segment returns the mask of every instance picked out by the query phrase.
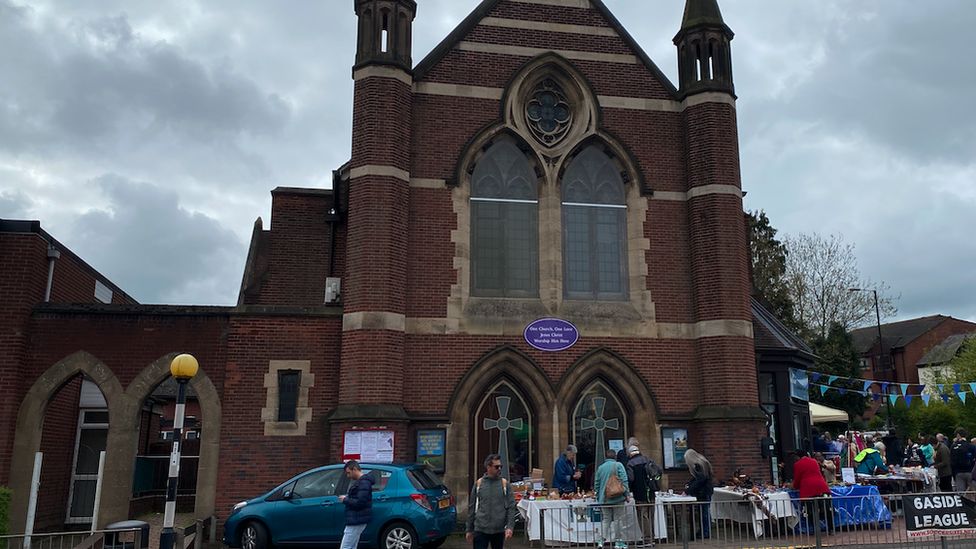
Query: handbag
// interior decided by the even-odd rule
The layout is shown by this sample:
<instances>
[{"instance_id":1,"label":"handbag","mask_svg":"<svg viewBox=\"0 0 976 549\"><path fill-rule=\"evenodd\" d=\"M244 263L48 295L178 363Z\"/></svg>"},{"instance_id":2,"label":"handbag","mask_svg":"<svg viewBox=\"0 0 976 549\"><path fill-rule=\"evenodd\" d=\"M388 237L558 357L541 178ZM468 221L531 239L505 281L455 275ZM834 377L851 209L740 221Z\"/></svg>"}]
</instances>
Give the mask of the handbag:
<instances>
[{"instance_id":1,"label":"handbag","mask_svg":"<svg viewBox=\"0 0 976 549\"><path fill-rule=\"evenodd\" d=\"M625 488L618 476L615 469L608 478L604 490L605 500L614 499L623 496L625 493Z\"/></svg>"}]
</instances>

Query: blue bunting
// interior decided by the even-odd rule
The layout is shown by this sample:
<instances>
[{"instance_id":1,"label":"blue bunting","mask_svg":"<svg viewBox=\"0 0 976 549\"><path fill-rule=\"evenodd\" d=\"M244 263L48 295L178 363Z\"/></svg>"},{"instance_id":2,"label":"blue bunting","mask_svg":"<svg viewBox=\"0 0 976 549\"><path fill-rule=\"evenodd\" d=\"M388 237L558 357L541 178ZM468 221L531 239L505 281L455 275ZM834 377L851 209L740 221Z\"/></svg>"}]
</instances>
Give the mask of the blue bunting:
<instances>
[{"instance_id":1,"label":"blue bunting","mask_svg":"<svg viewBox=\"0 0 976 549\"><path fill-rule=\"evenodd\" d=\"M959 392L958 395L963 404L967 403L966 402L967 397L967 393L965 392Z\"/></svg>"},{"instance_id":2,"label":"blue bunting","mask_svg":"<svg viewBox=\"0 0 976 549\"><path fill-rule=\"evenodd\" d=\"M925 405L928 406L931 398L931 395L927 394L922 394L921 397Z\"/></svg>"}]
</instances>

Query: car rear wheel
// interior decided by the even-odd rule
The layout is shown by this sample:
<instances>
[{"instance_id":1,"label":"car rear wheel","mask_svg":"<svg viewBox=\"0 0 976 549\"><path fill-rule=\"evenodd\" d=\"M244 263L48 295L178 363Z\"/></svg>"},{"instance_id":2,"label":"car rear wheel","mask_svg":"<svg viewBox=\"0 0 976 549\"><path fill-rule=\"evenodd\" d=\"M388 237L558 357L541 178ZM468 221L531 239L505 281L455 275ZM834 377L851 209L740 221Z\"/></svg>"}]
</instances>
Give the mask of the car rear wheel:
<instances>
[{"instance_id":1,"label":"car rear wheel","mask_svg":"<svg viewBox=\"0 0 976 549\"><path fill-rule=\"evenodd\" d=\"M241 549L268 549L268 534L266 528L258 522L248 522L242 528L240 539Z\"/></svg>"},{"instance_id":2,"label":"car rear wheel","mask_svg":"<svg viewBox=\"0 0 976 549\"><path fill-rule=\"evenodd\" d=\"M385 528L380 538L379 549L418 549L418 542L416 534L408 524L402 523L394 523Z\"/></svg>"}]
</instances>

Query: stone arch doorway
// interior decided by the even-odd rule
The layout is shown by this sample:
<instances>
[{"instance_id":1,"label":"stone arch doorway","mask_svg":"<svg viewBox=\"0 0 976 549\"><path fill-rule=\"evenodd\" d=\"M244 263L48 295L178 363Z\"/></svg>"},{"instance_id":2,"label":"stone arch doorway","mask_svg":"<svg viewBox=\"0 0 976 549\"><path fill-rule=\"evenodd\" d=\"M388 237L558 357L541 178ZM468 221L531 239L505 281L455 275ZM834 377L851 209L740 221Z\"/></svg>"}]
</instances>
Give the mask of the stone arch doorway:
<instances>
[{"instance_id":1,"label":"stone arch doorway","mask_svg":"<svg viewBox=\"0 0 976 549\"><path fill-rule=\"evenodd\" d=\"M199 403L203 428L200 433L199 446L199 454L196 477L196 495L194 503L194 516L199 517L207 517L214 514L219 454L219 438L221 418L220 396L202 367L189 383L189 390L195 394ZM127 421L132 427L129 432L129 438L124 442L130 453L123 472L125 481L124 498L128 514L128 504L132 495L136 458L139 446L140 426L140 417L144 402L151 396L154 390L170 378L170 363L178 353L174 352L161 357L142 370L129 385L125 392L126 407L125 412Z\"/></svg>"},{"instance_id":2,"label":"stone arch doorway","mask_svg":"<svg viewBox=\"0 0 976 549\"><path fill-rule=\"evenodd\" d=\"M554 427L553 405L555 397L550 381L531 359L514 348L504 347L495 350L482 357L458 383L447 409L451 420L447 436L448 465L444 480L453 493L458 495L458 509L466 509L466 503L475 471L481 472L481 467L474 467L486 457L474 455L475 447L475 419L478 414L485 415L486 396L492 391L505 386L515 390L512 400L517 396L532 413L531 420L536 429L533 436L535 448L532 463L544 467L554 462L556 451L552 446ZM488 398L488 406L497 406L497 400ZM527 423L530 417L521 417Z\"/></svg>"},{"instance_id":3,"label":"stone arch doorway","mask_svg":"<svg viewBox=\"0 0 976 549\"><path fill-rule=\"evenodd\" d=\"M558 436L562 446L575 441L574 434L585 436L587 441L599 445L600 440L596 432L601 432L603 446L609 446L611 438L625 441L632 435L639 440L642 452L661 464L663 460L657 407L648 385L640 375L625 359L608 349L595 349L582 357L570 367L559 383L556 395L556 414L559 419L560 429ZM593 450L595 465L602 462L597 450ZM616 427L607 424L616 419Z\"/></svg>"},{"instance_id":4,"label":"stone arch doorway","mask_svg":"<svg viewBox=\"0 0 976 549\"><path fill-rule=\"evenodd\" d=\"M10 514L10 526L12 532L24 532L35 453L41 449L45 416L49 403L62 388L82 374L99 388L108 408L109 422L106 444L106 448L119 448L118 441L124 438L124 392L120 383L109 367L87 352L79 351L63 359L52 366L34 382L21 403L18 414L11 468L10 482L13 493ZM104 478L108 480L103 485L100 516L105 517L112 512L110 502L116 501L118 496L117 487L111 480L121 478L120 461L115 452L107 451L104 466ZM42 472L49 464L42 463Z\"/></svg>"}]
</instances>

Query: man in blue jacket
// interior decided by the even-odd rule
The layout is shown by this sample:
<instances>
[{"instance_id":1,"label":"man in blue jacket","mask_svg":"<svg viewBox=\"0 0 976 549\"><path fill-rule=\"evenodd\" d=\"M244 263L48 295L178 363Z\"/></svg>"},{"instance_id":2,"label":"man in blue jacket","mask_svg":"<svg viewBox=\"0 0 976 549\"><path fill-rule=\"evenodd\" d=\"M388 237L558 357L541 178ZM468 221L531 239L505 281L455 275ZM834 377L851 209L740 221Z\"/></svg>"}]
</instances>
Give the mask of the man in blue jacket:
<instances>
[{"instance_id":1,"label":"man in blue jacket","mask_svg":"<svg viewBox=\"0 0 976 549\"><path fill-rule=\"evenodd\" d=\"M356 549L362 534L371 519L372 493L372 487L374 480L372 476L364 474L358 462L350 459L345 465L344 472L352 482L347 495L339 496L339 501L345 504L345 528L339 549Z\"/></svg>"},{"instance_id":2,"label":"man in blue jacket","mask_svg":"<svg viewBox=\"0 0 976 549\"><path fill-rule=\"evenodd\" d=\"M559 490L561 494L574 493L577 491L577 480L581 477L581 473L577 471L574 461L578 449L573 445L569 445L554 464L553 487Z\"/></svg>"}]
</instances>

